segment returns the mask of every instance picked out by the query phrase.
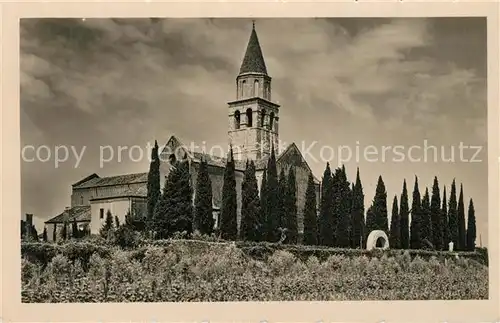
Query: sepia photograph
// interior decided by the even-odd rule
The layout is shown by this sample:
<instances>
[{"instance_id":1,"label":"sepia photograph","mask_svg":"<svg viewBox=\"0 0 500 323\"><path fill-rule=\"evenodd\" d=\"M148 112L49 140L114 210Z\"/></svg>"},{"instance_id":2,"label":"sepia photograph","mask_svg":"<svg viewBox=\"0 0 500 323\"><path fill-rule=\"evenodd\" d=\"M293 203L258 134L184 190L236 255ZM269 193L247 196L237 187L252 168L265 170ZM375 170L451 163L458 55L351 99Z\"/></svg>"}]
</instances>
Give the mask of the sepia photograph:
<instances>
[{"instance_id":1,"label":"sepia photograph","mask_svg":"<svg viewBox=\"0 0 500 323\"><path fill-rule=\"evenodd\" d=\"M450 300L487 300L490 296L489 257L489 216L488 129L487 18L469 17L195 18L23 18L19 20L20 157L21 161L20 282L22 303L229 302Z\"/></svg>"}]
</instances>

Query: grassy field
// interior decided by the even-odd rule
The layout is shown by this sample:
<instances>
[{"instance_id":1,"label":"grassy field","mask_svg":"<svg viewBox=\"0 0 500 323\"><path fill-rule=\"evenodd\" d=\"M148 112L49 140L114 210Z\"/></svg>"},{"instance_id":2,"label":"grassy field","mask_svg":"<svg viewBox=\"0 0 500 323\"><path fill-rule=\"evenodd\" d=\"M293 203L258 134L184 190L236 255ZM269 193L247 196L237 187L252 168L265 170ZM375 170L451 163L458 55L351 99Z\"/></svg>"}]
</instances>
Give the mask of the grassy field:
<instances>
[{"instance_id":1,"label":"grassy field","mask_svg":"<svg viewBox=\"0 0 500 323\"><path fill-rule=\"evenodd\" d=\"M154 302L177 301L232 301L335 300L379 300L488 299L488 267L475 259L413 255L409 252L393 251L376 254L365 254L360 250L351 252L337 250L328 255L324 252L318 256L311 254L306 257L297 257L297 249L293 250L265 247L266 253L254 252L260 245L244 246L235 244L185 241L183 240L149 244L130 250L89 242L69 242L65 244L33 243L22 243L22 302Z\"/></svg>"}]
</instances>

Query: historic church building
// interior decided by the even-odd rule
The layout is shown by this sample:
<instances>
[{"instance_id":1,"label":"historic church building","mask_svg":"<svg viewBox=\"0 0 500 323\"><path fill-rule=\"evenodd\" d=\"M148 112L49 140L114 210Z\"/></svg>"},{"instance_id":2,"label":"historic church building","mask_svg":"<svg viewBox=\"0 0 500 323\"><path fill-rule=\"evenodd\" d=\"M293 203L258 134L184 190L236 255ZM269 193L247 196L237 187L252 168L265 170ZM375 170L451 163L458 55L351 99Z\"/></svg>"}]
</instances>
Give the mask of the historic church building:
<instances>
[{"instance_id":1,"label":"historic church building","mask_svg":"<svg viewBox=\"0 0 500 323\"><path fill-rule=\"evenodd\" d=\"M233 148L236 170L237 203L238 225L240 221L241 207L241 187L247 160L253 160L256 166L256 174L259 186L272 149L279 147L279 128L280 106L272 100L271 78L268 73L254 24L239 73L236 78L236 98L228 103L228 142ZM97 233L105 220L104 214L109 210L122 220L129 209L134 215L145 211L147 173L141 173L101 178L97 174L93 174L72 185L71 207L45 223L54 230L65 221L77 220L80 225L89 225L92 233ZM226 164L226 158L190 150L179 138L171 136L161 151L160 175L162 188L171 166L169 161L187 156L189 162L193 187L196 187L197 174L201 160L207 160L212 184L214 215L218 226L218 216L221 205L224 168ZM297 146L293 142L282 152L276 151L276 156L278 175L283 168L286 175L290 170L296 174L298 222L299 233L303 231L303 213L309 173L312 172ZM320 195L320 182L315 178L318 206ZM52 231L48 227L48 234L50 239Z\"/></svg>"}]
</instances>

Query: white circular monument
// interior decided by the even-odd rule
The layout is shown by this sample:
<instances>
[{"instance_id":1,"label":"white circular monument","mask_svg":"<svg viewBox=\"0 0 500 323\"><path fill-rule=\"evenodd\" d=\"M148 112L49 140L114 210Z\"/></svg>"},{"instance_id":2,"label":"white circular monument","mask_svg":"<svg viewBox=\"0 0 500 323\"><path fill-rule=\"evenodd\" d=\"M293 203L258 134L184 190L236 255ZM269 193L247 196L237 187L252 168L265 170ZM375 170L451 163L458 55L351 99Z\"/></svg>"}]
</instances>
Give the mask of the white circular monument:
<instances>
[{"instance_id":1,"label":"white circular monument","mask_svg":"<svg viewBox=\"0 0 500 323\"><path fill-rule=\"evenodd\" d=\"M385 232L381 230L373 230L369 235L367 239L366 248L368 250L376 249L380 249L384 250L389 248L389 241L387 236ZM381 247L377 247L377 242L381 242Z\"/></svg>"}]
</instances>

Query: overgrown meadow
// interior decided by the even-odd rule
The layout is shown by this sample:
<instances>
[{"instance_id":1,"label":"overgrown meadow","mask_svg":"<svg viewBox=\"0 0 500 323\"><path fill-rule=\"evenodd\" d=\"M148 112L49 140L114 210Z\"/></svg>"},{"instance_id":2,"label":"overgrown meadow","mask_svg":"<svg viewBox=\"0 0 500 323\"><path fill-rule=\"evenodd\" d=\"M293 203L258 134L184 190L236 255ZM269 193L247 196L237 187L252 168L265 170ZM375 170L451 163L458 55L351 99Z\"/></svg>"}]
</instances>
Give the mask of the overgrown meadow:
<instances>
[{"instance_id":1,"label":"overgrown meadow","mask_svg":"<svg viewBox=\"0 0 500 323\"><path fill-rule=\"evenodd\" d=\"M133 248L120 248L96 237L83 240L57 243L22 242L22 302L169 302L192 301L321 301L344 300L425 300L488 299L488 275L487 256L480 252L455 253L414 250L375 250L371 252L360 249L342 249L258 243L225 242L179 239L152 241L143 241Z\"/></svg>"}]
</instances>

